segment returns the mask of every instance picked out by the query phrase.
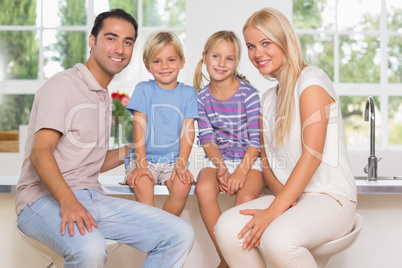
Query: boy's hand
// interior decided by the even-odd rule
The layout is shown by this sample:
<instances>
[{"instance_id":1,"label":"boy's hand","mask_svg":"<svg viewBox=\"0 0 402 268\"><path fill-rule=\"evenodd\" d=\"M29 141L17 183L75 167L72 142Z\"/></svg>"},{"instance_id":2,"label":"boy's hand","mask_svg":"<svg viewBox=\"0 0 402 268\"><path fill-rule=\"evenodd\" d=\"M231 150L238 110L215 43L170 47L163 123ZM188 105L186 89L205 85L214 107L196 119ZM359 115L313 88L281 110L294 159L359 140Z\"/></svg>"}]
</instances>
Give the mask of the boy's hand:
<instances>
[{"instance_id":1,"label":"boy's hand","mask_svg":"<svg viewBox=\"0 0 402 268\"><path fill-rule=\"evenodd\" d=\"M127 177L127 185L128 183L129 187L134 188L134 187L142 177L147 176L150 178L148 179L154 180L154 178L152 174L149 170L148 168L134 168Z\"/></svg>"},{"instance_id":2,"label":"boy's hand","mask_svg":"<svg viewBox=\"0 0 402 268\"><path fill-rule=\"evenodd\" d=\"M170 181L174 181L173 180L176 176L183 184L187 184L191 185L193 183L194 179L193 175L191 173L188 169L187 167L183 167L178 165L175 165L170 178Z\"/></svg>"}]
</instances>

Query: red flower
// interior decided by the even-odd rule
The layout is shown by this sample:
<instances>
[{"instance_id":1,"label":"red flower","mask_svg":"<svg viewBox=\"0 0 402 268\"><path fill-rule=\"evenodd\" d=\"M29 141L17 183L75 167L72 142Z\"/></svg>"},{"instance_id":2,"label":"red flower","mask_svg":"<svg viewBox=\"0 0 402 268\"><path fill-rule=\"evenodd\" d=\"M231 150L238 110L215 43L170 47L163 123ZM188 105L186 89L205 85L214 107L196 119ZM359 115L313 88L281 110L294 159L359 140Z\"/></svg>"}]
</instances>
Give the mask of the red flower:
<instances>
[{"instance_id":1,"label":"red flower","mask_svg":"<svg viewBox=\"0 0 402 268\"><path fill-rule=\"evenodd\" d=\"M120 93L118 97L120 101L124 98L128 96L124 93L121 93L121 95Z\"/></svg>"},{"instance_id":2,"label":"red flower","mask_svg":"<svg viewBox=\"0 0 402 268\"><path fill-rule=\"evenodd\" d=\"M114 92L111 94L111 98L114 99L119 99L119 95L121 94Z\"/></svg>"},{"instance_id":3,"label":"red flower","mask_svg":"<svg viewBox=\"0 0 402 268\"><path fill-rule=\"evenodd\" d=\"M113 108L112 106L112 116L117 118L117 117L126 115L129 116L129 114L126 110L126 106L128 105L130 97L129 97L127 93L114 92L112 93L111 94Z\"/></svg>"}]
</instances>

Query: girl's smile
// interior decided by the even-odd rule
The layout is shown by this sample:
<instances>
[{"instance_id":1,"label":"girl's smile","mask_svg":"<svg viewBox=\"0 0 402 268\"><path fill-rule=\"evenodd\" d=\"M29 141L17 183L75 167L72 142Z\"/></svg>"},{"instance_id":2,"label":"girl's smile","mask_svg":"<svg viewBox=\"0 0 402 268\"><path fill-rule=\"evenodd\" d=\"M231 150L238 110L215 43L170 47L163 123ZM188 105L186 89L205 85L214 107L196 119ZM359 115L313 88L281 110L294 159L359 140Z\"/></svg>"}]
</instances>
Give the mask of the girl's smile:
<instances>
[{"instance_id":1,"label":"girl's smile","mask_svg":"<svg viewBox=\"0 0 402 268\"><path fill-rule=\"evenodd\" d=\"M228 79L233 79L233 74L235 73L236 63L236 52L233 43L223 40L218 43L213 50L205 54L203 52L203 60L209 74L211 81L219 82L224 81Z\"/></svg>"}]
</instances>

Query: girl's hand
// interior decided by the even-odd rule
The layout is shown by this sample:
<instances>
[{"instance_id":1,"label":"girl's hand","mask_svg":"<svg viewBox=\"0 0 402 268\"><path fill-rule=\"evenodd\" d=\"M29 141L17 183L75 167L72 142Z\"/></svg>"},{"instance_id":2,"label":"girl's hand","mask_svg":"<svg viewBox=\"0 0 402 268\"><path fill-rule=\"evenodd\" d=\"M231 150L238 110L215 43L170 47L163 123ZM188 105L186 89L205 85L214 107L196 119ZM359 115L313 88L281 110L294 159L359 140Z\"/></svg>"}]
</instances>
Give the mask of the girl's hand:
<instances>
[{"instance_id":1,"label":"girl's hand","mask_svg":"<svg viewBox=\"0 0 402 268\"><path fill-rule=\"evenodd\" d=\"M134 187L142 177L147 176L148 176L149 179L154 180L154 178L152 174L149 170L148 168L134 168L127 177L127 185L128 183L129 187L134 188Z\"/></svg>"},{"instance_id":2,"label":"girl's hand","mask_svg":"<svg viewBox=\"0 0 402 268\"><path fill-rule=\"evenodd\" d=\"M181 167L177 165L176 164L173 170L170 179L170 181L174 181L173 180L176 176L183 184L187 184L191 185L193 183L194 179L193 175L191 173L188 169L187 167Z\"/></svg>"},{"instance_id":3,"label":"girl's hand","mask_svg":"<svg viewBox=\"0 0 402 268\"><path fill-rule=\"evenodd\" d=\"M228 176L228 190L227 194L231 196L232 196L237 193L237 191L243 187L247 176L237 171L237 168L234 173Z\"/></svg>"},{"instance_id":4,"label":"girl's hand","mask_svg":"<svg viewBox=\"0 0 402 268\"><path fill-rule=\"evenodd\" d=\"M253 217L239 233L238 238L243 238L246 233L249 232L242 245L243 249L250 249L253 247L259 246L261 237L265 230L274 219L269 216L268 210L246 209L248 210L240 210L240 213L244 215L249 215Z\"/></svg>"},{"instance_id":5,"label":"girl's hand","mask_svg":"<svg viewBox=\"0 0 402 268\"><path fill-rule=\"evenodd\" d=\"M222 192L226 194L227 194L228 190L228 186L227 181L229 175L228 170L229 169L225 166L227 165L223 165L219 167L218 166L216 173L217 171L217 176L219 183L219 187Z\"/></svg>"}]
</instances>

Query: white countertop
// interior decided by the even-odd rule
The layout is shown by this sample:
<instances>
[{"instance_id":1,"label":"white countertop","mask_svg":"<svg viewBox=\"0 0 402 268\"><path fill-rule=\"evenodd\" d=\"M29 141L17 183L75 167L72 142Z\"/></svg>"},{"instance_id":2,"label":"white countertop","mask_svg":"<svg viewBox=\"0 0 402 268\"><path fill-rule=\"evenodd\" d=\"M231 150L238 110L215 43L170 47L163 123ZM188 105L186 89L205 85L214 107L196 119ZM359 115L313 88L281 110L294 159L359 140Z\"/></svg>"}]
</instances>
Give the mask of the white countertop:
<instances>
[{"instance_id":1,"label":"white countertop","mask_svg":"<svg viewBox=\"0 0 402 268\"><path fill-rule=\"evenodd\" d=\"M357 189L359 194L402 194L402 180L380 180L374 181L360 180L356 180ZM133 194L133 190L125 185L118 184L123 180L123 176L100 176L99 179L106 194L115 195L129 195ZM16 191L16 186L19 176L0 176L0 193L10 194L14 194ZM168 189L164 186L155 186L155 195L168 195ZM194 190L195 186L193 185L191 189L190 194L194 194Z\"/></svg>"},{"instance_id":2,"label":"white countertop","mask_svg":"<svg viewBox=\"0 0 402 268\"><path fill-rule=\"evenodd\" d=\"M130 195L134 194L132 189L126 185L120 185L119 182L123 181L123 176L100 176L99 179L102 185L105 194L114 195ZM14 194L16 191L16 187L19 177L20 176L0 176L0 194ZM168 195L169 193L165 186L155 186L155 191L154 191L156 195ZM191 187L190 194L194 194L195 184Z\"/></svg>"}]
</instances>

